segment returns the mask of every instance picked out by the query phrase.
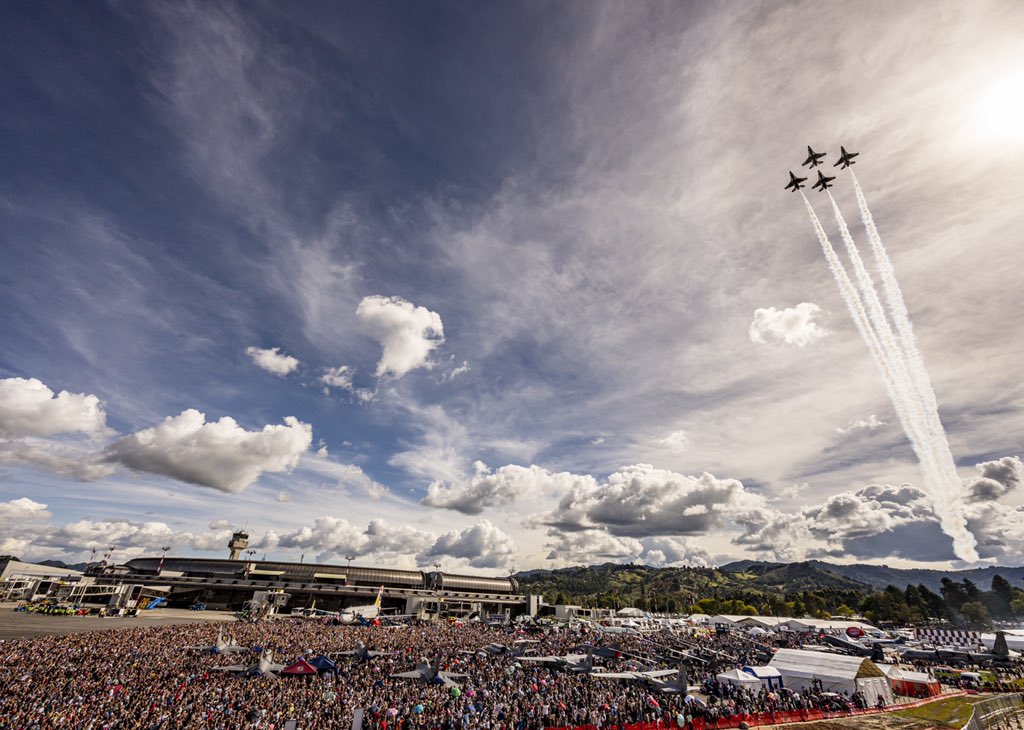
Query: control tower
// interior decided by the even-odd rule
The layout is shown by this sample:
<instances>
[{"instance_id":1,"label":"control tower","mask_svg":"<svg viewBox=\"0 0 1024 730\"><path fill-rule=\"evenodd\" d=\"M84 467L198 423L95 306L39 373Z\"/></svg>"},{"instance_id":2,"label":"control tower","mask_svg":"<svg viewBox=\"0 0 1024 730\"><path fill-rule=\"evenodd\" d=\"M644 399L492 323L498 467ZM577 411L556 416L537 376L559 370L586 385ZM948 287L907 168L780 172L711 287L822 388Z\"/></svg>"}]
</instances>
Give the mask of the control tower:
<instances>
[{"instance_id":1,"label":"control tower","mask_svg":"<svg viewBox=\"0 0 1024 730\"><path fill-rule=\"evenodd\" d=\"M233 533L228 545L230 551L229 556L229 560L239 560L241 553L248 547L249 541L249 534L242 530Z\"/></svg>"}]
</instances>

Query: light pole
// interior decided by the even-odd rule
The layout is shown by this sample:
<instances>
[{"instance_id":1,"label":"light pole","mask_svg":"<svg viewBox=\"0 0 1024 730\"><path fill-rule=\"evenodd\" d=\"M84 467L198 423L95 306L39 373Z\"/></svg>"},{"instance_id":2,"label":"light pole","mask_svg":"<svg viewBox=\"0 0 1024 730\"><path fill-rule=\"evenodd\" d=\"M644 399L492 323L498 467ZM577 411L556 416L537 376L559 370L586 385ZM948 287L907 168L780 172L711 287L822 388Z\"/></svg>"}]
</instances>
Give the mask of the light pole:
<instances>
[{"instance_id":1,"label":"light pole","mask_svg":"<svg viewBox=\"0 0 1024 730\"><path fill-rule=\"evenodd\" d=\"M347 560L346 570L349 570L351 565L351 561L356 558L355 557L355 556L348 554L345 556L346 562Z\"/></svg>"},{"instance_id":2,"label":"light pole","mask_svg":"<svg viewBox=\"0 0 1024 730\"><path fill-rule=\"evenodd\" d=\"M245 551L249 556L251 562L256 551L255 549L249 549Z\"/></svg>"}]
</instances>

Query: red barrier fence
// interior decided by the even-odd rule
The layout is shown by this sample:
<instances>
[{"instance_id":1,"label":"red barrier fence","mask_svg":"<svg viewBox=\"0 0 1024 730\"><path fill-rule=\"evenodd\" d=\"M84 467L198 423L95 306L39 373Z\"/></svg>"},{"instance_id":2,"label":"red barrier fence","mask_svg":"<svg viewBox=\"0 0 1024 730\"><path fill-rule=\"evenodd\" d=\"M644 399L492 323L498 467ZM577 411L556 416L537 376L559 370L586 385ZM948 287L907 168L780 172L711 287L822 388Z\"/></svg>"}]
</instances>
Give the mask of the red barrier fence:
<instances>
[{"instance_id":1,"label":"red barrier fence","mask_svg":"<svg viewBox=\"0 0 1024 730\"><path fill-rule=\"evenodd\" d=\"M827 712L820 710L800 710L752 714L741 714L710 720L696 718L690 723L677 724L674 720L622 725L610 724L604 730L671 730L675 728L684 728L684 730L724 730L737 728L744 722L750 727L766 726L881 713L913 708L946 698L966 695L966 691L959 691L906 703L891 705L882 709L873 708L834 712ZM581 726L557 728L546 728L546 730L601 730L595 725L582 725Z\"/></svg>"}]
</instances>

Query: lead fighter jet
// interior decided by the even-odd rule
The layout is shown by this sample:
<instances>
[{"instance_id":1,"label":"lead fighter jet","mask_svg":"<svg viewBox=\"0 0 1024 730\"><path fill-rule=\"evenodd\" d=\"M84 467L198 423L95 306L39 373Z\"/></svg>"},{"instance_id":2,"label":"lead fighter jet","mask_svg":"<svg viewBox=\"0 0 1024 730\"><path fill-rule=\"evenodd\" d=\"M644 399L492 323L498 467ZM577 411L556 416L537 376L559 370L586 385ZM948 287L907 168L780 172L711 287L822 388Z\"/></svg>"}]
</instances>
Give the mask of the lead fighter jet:
<instances>
[{"instance_id":1,"label":"lead fighter jet","mask_svg":"<svg viewBox=\"0 0 1024 730\"><path fill-rule=\"evenodd\" d=\"M818 177L818 181L811 187L814 189L819 189L823 192L833 186L829 183L836 178L834 177L827 177L819 170Z\"/></svg>"},{"instance_id":2,"label":"lead fighter jet","mask_svg":"<svg viewBox=\"0 0 1024 730\"><path fill-rule=\"evenodd\" d=\"M840 169L844 169L849 167L856 162L852 158L859 156L859 152L848 153L841 145L841 154L837 162L834 163L834 167L841 166Z\"/></svg>"},{"instance_id":3,"label":"lead fighter jet","mask_svg":"<svg viewBox=\"0 0 1024 730\"><path fill-rule=\"evenodd\" d=\"M789 173L790 177L790 181L785 187L785 189L792 189L793 193L805 186L800 184L807 180L807 178L798 178L790 171Z\"/></svg>"},{"instance_id":4,"label":"lead fighter jet","mask_svg":"<svg viewBox=\"0 0 1024 730\"><path fill-rule=\"evenodd\" d=\"M821 158L825 157L826 153L815 153L812 148L808 145L808 158L800 165L803 166L815 167L821 163Z\"/></svg>"}]
</instances>

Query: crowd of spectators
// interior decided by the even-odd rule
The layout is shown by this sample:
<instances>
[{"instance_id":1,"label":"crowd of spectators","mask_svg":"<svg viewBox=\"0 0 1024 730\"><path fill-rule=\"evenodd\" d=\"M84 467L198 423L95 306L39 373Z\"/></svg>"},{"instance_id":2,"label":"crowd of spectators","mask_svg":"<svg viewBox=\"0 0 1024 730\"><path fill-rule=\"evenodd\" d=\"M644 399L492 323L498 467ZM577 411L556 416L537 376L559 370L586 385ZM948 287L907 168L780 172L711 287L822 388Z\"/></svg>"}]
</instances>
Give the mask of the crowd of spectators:
<instances>
[{"instance_id":1,"label":"crowd of spectators","mask_svg":"<svg viewBox=\"0 0 1024 730\"><path fill-rule=\"evenodd\" d=\"M261 728L283 730L290 719L299 728L351 727L355 709L364 710L364 727L374 730L524 730L592 724L599 728L660 720L673 728L697 718L783 709L853 707L859 700L821 692L749 691L716 682L715 672L763 658L770 648L744 633L679 637L658 633L649 636L609 635L594 632L541 630L444 622L391 628L335 626L312 620L281 619L251 624L188 624L17 640L0 643L0 729L71 728L78 730L193 728ZM703 656L707 664L690 663L691 683L703 686L706 702L679 694L661 694L644 683L600 679L584 673L560 672L547 665L522 661L515 653L492 654L483 649L492 642L508 646L525 637L536 642L524 645L536 656L586 652L584 645L617 647L620 656L594 659L610 671L640 670L674 665L669 650ZM276 663L352 650L358 640L384 653L365 663L338 656L336 671L308 677L246 677L214 667L258 662L257 652L215 654L190 647L214 645L219 630L226 630L241 647L273 648ZM390 677L435 656L444 670L465 675L455 686Z\"/></svg>"}]
</instances>

